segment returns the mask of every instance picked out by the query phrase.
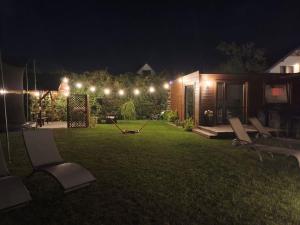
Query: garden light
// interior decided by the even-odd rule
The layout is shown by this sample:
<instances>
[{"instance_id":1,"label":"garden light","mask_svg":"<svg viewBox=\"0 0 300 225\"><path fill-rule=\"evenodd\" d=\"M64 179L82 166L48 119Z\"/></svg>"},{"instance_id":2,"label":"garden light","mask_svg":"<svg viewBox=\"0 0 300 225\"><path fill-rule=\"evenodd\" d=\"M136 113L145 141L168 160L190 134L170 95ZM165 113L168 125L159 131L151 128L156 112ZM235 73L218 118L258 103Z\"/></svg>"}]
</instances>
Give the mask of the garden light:
<instances>
[{"instance_id":1,"label":"garden light","mask_svg":"<svg viewBox=\"0 0 300 225\"><path fill-rule=\"evenodd\" d=\"M133 95L139 95L140 93L139 89L134 89L133 93L135 94Z\"/></svg>"},{"instance_id":2,"label":"garden light","mask_svg":"<svg viewBox=\"0 0 300 225\"><path fill-rule=\"evenodd\" d=\"M124 90L120 89L118 92L119 95L122 96L125 94Z\"/></svg>"},{"instance_id":3,"label":"garden light","mask_svg":"<svg viewBox=\"0 0 300 225\"><path fill-rule=\"evenodd\" d=\"M0 94L3 95L7 93L7 90L3 89L0 89Z\"/></svg>"},{"instance_id":4,"label":"garden light","mask_svg":"<svg viewBox=\"0 0 300 225\"><path fill-rule=\"evenodd\" d=\"M156 92L155 91L155 88L152 86L149 87L149 92L152 93Z\"/></svg>"},{"instance_id":5,"label":"garden light","mask_svg":"<svg viewBox=\"0 0 300 225\"><path fill-rule=\"evenodd\" d=\"M37 91L36 91L32 94L36 97L39 97L40 95L41 94Z\"/></svg>"},{"instance_id":6,"label":"garden light","mask_svg":"<svg viewBox=\"0 0 300 225\"><path fill-rule=\"evenodd\" d=\"M76 88L80 89L81 87L82 89L82 83L78 82L75 84Z\"/></svg>"},{"instance_id":7,"label":"garden light","mask_svg":"<svg viewBox=\"0 0 300 225\"><path fill-rule=\"evenodd\" d=\"M62 79L63 83L68 83L69 81L70 80L66 77L65 77Z\"/></svg>"},{"instance_id":8,"label":"garden light","mask_svg":"<svg viewBox=\"0 0 300 225\"><path fill-rule=\"evenodd\" d=\"M104 90L104 94L107 95L109 95L111 91L110 90L109 88L105 88Z\"/></svg>"},{"instance_id":9,"label":"garden light","mask_svg":"<svg viewBox=\"0 0 300 225\"><path fill-rule=\"evenodd\" d=\"M92 86L88 89L92 92L95 92L96 91L96 87L94 86Z\"/></svg>"},{"instance_id":10,"label":"garden light","mask_svg":"<svg viewBox=\"0 0 300 225\"><path fill-rule=\"evenodd\" d=\"M169 89L169 84L168 83L164 83L163 87L165 88L163 89L167 89L165 90Z\"/></svg>"}]
</instances>

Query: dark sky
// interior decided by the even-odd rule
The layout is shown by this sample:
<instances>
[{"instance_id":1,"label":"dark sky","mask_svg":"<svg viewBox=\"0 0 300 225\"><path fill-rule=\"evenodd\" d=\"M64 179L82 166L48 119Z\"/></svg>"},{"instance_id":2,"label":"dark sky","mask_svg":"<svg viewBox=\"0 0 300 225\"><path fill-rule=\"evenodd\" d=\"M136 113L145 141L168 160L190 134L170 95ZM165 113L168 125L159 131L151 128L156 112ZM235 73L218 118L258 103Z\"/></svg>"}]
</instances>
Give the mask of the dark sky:
<instances>
[{"instance_id":1,"label":"dark sky","mask_svg":"<svg viewBox=\"0 0 300 225\"><path fill-rule=\"evenodd\" d=\"M300 2L275 1L217 1L211 0L194 3L187 1L141 1L137 3L126 1L120 2L104 1L65 1L0 0L0 8L1 16L1 33L0 38L3 54L17 59L35 59L40 70L53 70L64 69L74 71L81 71L106 68L110 71L116 73L130 71L136 71L138 66L146 62L150 63L157 71L165 69L174 72L187 72L198 69L203 70L214 69L220 62L219 54L215 49L220 41L244 43L250 41L255 42L257 46L265 49L270 63L279 58L300 44Z\"/></svg>"}]
</instances>

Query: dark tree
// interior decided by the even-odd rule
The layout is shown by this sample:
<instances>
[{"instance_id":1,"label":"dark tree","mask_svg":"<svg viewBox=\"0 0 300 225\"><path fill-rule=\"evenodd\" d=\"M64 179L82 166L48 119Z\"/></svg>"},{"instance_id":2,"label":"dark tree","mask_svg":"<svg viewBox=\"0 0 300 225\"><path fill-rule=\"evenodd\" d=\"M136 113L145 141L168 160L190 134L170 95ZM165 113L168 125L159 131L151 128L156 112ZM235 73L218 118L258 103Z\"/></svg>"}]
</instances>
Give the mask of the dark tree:
<instances>
[{"instance_id":1,"label":"dark tree","mask_svg":"<svg viewBox=\"0 0 300 225\"><path fill-rule=\"evenodd\" d=\"M250 42L245 44L239 45L233 42L231 43L222 42L217 46L217 50L219 50L226 57L226 61L220 65L219 72L236 73L259 72L263 72L266 68L266 60L265 53L263 49L256 48L254 43Z\"/></svg>"}]
</instances>

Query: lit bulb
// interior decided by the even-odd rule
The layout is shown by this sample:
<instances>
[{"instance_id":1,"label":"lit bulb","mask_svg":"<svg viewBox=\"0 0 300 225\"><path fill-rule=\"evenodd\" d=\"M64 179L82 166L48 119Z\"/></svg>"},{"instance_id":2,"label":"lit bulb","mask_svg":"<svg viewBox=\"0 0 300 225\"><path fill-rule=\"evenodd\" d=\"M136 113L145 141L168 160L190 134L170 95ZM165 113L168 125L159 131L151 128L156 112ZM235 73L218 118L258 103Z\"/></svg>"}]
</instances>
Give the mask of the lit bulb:
<instances>
[{"instance_id":1,"label":"lit bulb","mask_svg":"<svg viewBox=\"0 0 300 225\"><path fill-rule=\"evenodd\" d=\"M76 88L80 89L81 87L82 89L82 83L78 82L75 84Z\"/></svg>"},{"instance_id":2,"label":"lit bulb","mask_svg":"<svg viewBox=\"0 0 300 225\"><path fill-rule=\"evenodd\" d=\"M3 95L7 93L7 90L3 89L0 89L0 94Z\"/></svg>"},{"instance_id":3,"label":"lit bulb","mask_svg":"<svg viewBox=\"0 0 300 225\"><path fill-rule=\"evenodd\" d=\"M118 92L119 95L122 96L125 94L124 90L120 89Z\"/></svg>"},{"instance_id":4,"label":"lit bulb","mask_svg":"<svg viewBox=\"0 0 300 225\"><path fill-rule=\"evenodd\" d=\"M64 95L66 97L67 97L71 94L69 92L65 92Z\"/></svg>"},{"instance_id":5,"label":"lit bulb","mask_svg":"<svg viewBox=\"0 0 300 225\"><path fill-rule=\"evenodd\" d=\"M37 91L36 91L32 94L36 97L39 97L40 95L41 94Z\"/></svg>"},{"instance_id":6,"label":"lit bulb","mask_svg":"<svg viewBox=\"0 0 300 225\"><path fill-rule=\"evenodd\" d=\"M152 85L150 88L149 86L149 91L150 93L154 93L155 91L155 89Z\"/></svg>"},{"instance_id":7,"label":"lit bulb","mask_svg":"<svg viewBox=\"0 0 300 225\"><path fill-rule=\"evenodd\" d=\"M163 89L169 89L169 84L168 83L164 83L163 87L165 88Z\"/></svg>"},{"instance_id":8,"label":"lit bulb","mask_svg":"<svg viewBox=\"0 0 300 225\"><path fill-rule=\"evenodd\" d=\"M69 81L70 80L66 77L65 77L62 79L63 83L68 83Z\"/></svg>"},{"instance_id":9,"label":"lit bulb","mask_svg":"<svg viewBox=\"0 0 300 225\"><path fill-rule=\"evenodd\" d=\"M140 93L139 89L134 89L134 93L133 91L134 95L139 95Z\"/></svg>"},{"instance_id":10,"label":"lit bulb","mask_svg":"<svg viewBox=\"0 0 300 225\"><path fill-rule=\"evenodd\" d=\"M104 90L104 94L107 95L109 95L111 91L110 90L109 88L105 88Z\"/></svg>"},{"instance_id":11,"label":"lit bulb","mask_svg":"<svg viewBox=\"0 0 300 225\"><path fill-rule=\"evenodd\" d=\"M96 91L96 87L95 86L91 86L90 89L91 92L95 92Z\"/></svg>"}]
</instances>

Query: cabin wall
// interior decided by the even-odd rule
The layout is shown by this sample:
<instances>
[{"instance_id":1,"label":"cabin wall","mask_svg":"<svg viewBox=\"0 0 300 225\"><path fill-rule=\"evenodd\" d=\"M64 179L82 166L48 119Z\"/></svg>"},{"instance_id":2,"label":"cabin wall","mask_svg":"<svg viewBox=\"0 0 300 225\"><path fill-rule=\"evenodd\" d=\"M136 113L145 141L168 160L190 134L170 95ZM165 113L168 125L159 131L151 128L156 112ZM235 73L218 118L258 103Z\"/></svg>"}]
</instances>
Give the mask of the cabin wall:
<instances>
[{"instance_id":1,"label":"cabin wall","mask_svg":"<svg viewBox=\"0 0 300 225\"><path fill-rule=\"evenodd\" d=\"M178 112L179 119L182 121L185 119L185 86L189 86L190 85L194 86L194 118L193 118L196 125L199 123L199 93L200 89L199 82L199 72L197 71L195 72L187 75L174 80L171 86L171 109Z\"/></svg>"}]
</instances>

